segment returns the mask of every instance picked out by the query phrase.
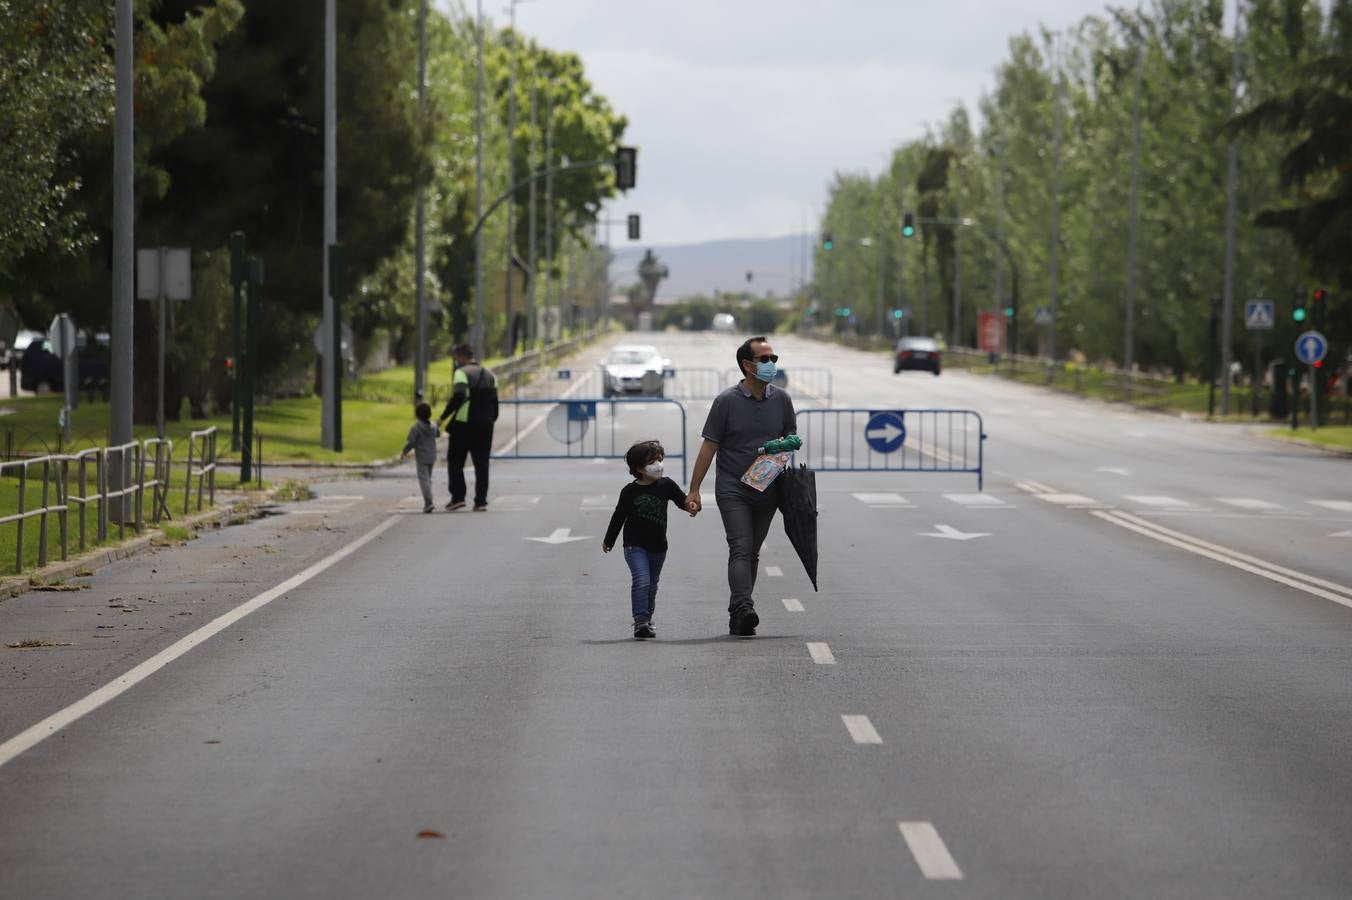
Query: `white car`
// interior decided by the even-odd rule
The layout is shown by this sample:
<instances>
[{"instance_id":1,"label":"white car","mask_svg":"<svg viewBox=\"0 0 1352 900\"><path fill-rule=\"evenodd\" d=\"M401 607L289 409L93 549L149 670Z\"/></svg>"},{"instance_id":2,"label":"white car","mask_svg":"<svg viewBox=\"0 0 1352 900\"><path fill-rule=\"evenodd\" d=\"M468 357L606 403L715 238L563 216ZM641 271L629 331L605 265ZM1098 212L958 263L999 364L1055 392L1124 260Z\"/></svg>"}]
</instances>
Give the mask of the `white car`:
<instances>
[{"instance_id":1,"label":"white car","mask_svg":"<svg viewBox=\"0 0 1352 900\"><path fill-rule=\"evenodd\" d=\"M736 320L733 315L726 313L718 313L713 318L712 323L712 327L715 332L724 333L733 333L736 329Z\"/></svg>"},{"instance_id":2,"label":"white car","mask_svg":"<svg viewBox=\"0 0 1352 900\"><path fill-rule=\"evenodd\" d=\"M613 348L602 364L603 394L607 397L633 395L662 397L664 393L664 373L671 363L652 345L622 345Z\"/></svg>"}]
</instances>

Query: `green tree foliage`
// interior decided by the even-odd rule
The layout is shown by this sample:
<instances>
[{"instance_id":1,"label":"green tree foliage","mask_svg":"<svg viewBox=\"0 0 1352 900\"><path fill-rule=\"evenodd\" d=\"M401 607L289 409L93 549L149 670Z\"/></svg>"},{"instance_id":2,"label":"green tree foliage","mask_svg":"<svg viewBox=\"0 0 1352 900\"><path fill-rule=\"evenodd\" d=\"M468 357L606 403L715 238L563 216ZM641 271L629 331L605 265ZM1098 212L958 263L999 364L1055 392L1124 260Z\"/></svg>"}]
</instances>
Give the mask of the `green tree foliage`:
<instances>
[{"instance_id":1,"label":"green tree foliage","mask_svg":"<svg viewBox=\"0 0 1352 900\"><path fill-rule=\"evenodd\" d=\"M840 238L857 233L880 234L903 254L900 268L889 257L881 303L911 307L913 320L962 344L974 343L978 313L1012 304L1015 274L995 240L1002 217L1005 244L1019 273L1019 351L1044 349L1047 333L1032 321L1037 307L1050 305L1052 241L1059 240L1057 350L1120 363L1124 354L1132 143L1137 68L1141 73L1139 232L1134 357L1140 365L1181 375L1204 371L1211 300L1222 292L1227 153L1235 104L1231 75L1233 40L1217 0L1157 0L1142 8L1088 17L1064 33L1014 36L974 124L960 107L925 137L898 147L890 168L877 176L838 176L820 228L836 233L836 250L817 253L816 292L856 311L861 330L876 331L878 304L876 248L861 248ZM1310 0L1253 0L1247 4L1241 43L1240 105L1259 109L1248 121L1260 124L1240 137L1234 338L1236 359L1250 359L1255 336L1242 327L1243 301L1266 297L1287 310L1294 290L1305 290L1318 270L1330 281L1347 278L1348 206L1348 72L1337 67L1340 17L1351 4L1338 0L1329 19ZM917 239L896 242L902 208L924 219L970 219L965 227L922 222ZM1061 112L1059 192L1054 189L1058 106ZM951 333L955 280L960 304L960 331ZM1289 347L1287 317L1279 315L1278 348ZM1060 235L1053 238L1052 208L1059 198ZM883 227L869 220L884 209ZM1315 247L1326 247L1321 270ZM1281 224L1288 234L1261 224Z\"/></svg>"},{"instance_id":2,"label":"green tree foliage","mask_svg":"<svg viewBox=\"0 0 1352 900\"><path fill-rule=\"evenodd\" d=\"M25 253L54 243L63 253L77 252L88 239L78 210L68 200L81 185L80 175L69 167L71 141L103 126L111 119L112 108L108 37L112 33L109 4L87 0L0 0L0 134L0 208L6 211L0 222L0 277L10 273L12 264Z\"/></svg>"}]
</instances>

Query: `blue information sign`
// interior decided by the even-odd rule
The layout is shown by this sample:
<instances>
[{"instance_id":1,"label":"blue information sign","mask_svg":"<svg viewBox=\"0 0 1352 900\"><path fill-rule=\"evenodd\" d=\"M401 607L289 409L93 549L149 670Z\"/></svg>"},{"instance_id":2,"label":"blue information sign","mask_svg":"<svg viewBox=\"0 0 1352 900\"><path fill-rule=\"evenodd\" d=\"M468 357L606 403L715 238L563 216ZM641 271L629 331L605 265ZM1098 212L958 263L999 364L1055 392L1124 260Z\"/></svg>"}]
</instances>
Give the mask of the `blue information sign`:
<instances>
[{"instance_id":1,"label":"blue information sign","mask_svg":"<svg viewBox=\"0 0 1352 900\"><path fill-rule=\"evenodd\" d=\"M570 401L568 404L568 419L571 421L588 421L596 418L596 401Z\"/></svg>"},{"instance_id":2,"label":"blue information sign","mask_svg":"<svg viewBox=\"0 0 1352 900\"><path fill-rule=\"evenodd\" d=\"M1301 334L1296 340L1295 351L1298 358L1304 364L1311 365L1322 360L1326 355L1328 347L1327 340L1323 334L1317 331L1308 331Z\"/></svg>"},{"instance_id":3,"label":"blue information sign","mask_svg":"<svg viewBox=\"0 0 1352 900\"><path fill-rule=\"evenodd\" d=\"M872 414L865 427L865 436L868 446L875 452L882 454L889 454L901 448L905 441L906 431L903 414L899 411L879 411Z\"/></svg>"}]
</instances>

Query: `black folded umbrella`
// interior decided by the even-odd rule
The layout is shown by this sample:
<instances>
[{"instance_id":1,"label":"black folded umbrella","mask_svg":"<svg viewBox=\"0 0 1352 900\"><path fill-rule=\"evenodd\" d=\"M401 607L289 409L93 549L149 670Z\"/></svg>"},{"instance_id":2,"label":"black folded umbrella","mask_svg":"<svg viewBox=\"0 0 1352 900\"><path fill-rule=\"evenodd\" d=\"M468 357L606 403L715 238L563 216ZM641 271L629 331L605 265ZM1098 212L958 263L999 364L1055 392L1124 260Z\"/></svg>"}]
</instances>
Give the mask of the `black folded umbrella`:
<instances>
[{"instance_id":1,"label":"black folded umbrella","mask_svg":"<svg viewBox=\"0 0 1352 900\"><path fill-rule=\"evenodd\" d=\"M790 466L779 477L779 507L783 520L785 532L803 564L815 591L817 591L818 540L817 535L817 496L814 471L804 466L794 467Z\"/></svg>"}]
</instances>

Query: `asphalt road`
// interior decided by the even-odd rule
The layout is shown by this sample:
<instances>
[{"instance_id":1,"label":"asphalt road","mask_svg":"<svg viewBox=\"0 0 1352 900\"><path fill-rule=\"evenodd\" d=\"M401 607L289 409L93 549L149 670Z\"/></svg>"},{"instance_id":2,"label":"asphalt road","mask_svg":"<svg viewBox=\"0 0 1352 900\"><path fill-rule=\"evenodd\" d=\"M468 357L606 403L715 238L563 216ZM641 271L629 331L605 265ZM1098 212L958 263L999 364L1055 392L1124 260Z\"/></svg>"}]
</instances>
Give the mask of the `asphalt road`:
<instances>
[{"instance_id":1,"label":"asphalt road","mask_svg":"<svg viewBox=\"0 0 1352 900\"><path fill-rule=\"evenodd\" d=\"M554 423L574 444L550 436L551 404L506 405L496 442L505 453L587 455L495 461L489 512L422 515L409 468L321 487L321 500L98 574L91 595L155 581L156 597L202 595L217 631L159 630L114 660L83 661L81 640L27 659L73 660L64 670L35 666L20 686L4 667L10 714L0 719L0 895L19 897L1184 897L1346 897L1352 894L1352 562L1352 461L1267 443L1237 430L1138 413L957 372L892 374L886 359L785 337L775 342L799 409L826 408L827 374L835 407L865 411L928 407L973 409L985 417L986 490L971 473L821 472L821 593L813 592L777 523L761 557L759 636L745 641L726 636L725 546L709 483L703 516L672 518L654 642L630 639L625 565L598 545L625 472L616 455L638 438L662 438L674 477L695 449L708 402L601 404L587 426ZM716 335L652 335L678 371L672 391L702 393L732 367L735 342ZM44 608L26 597L0 605L0 634L40 628ZM955 450L936 435L906 438L924 464L953 459ZM596 349L569 363L571 399L586 399ZM273 548L247 560L257 570L232 581L229 561L253 543ZM62 708L59 731L14 737ZM863 419L841 415L860 440Z\"/></svg>"}]
</instances>

